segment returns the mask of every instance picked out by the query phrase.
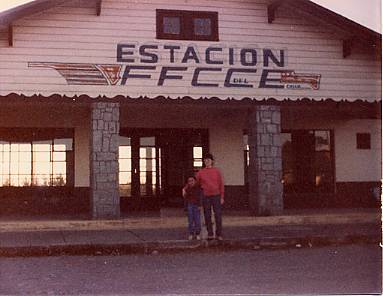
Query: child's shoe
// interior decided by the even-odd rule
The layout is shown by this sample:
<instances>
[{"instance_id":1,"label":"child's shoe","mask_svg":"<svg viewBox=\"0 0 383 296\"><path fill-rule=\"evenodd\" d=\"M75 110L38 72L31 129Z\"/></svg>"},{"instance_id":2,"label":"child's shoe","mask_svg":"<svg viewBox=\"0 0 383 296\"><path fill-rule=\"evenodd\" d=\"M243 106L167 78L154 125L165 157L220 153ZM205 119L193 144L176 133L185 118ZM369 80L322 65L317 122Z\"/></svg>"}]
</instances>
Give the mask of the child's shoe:
<instances>
[{"instance_id":1,"label":"child's shoe","mask_svg":"<svg viewBox=\"0 0 383 296\"><path fill-rule=\"evenodd\" d=\"M200 235L196 235L196 240L201 240L201 236Z\"/></svg>"}]
</instances>

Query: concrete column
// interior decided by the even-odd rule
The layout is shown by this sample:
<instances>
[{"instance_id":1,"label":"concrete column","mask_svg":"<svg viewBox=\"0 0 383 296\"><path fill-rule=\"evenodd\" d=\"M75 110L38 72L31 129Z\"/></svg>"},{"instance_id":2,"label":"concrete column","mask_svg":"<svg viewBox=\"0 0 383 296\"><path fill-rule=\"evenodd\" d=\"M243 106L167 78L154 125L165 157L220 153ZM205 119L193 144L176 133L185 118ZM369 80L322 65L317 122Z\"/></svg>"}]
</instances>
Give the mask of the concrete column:
<instances>
[{"instance_id":1,"label":"concrete column","mask_svg":"<svg viewBox=\"0 0 383 296\"><path fill-rule=\"evenodd\" d=\"M249 200L250 206L254 214L259 216L274 215L282 212L283 208L283 187L281 182L282 174L282 163L281 140L280 136L281 130L281 114L279 106L264 106L258 106L249 112L249 133L248 137L249 147Z\"/></svg>"},{"instance_id":2,"label":"concrete column","mask_svg":"<svg viewBox=\"0 0 383 296\"><path fill-rule=\"evenodd\" d=\"M93 218L98 219L119 218L120 214L120 202L118 177L119 167L118 160L119 138L119 103L113 103L97 102L91 104L90 163L90 178L91 192L92 214Z\"/></svg>"}]
</instances>

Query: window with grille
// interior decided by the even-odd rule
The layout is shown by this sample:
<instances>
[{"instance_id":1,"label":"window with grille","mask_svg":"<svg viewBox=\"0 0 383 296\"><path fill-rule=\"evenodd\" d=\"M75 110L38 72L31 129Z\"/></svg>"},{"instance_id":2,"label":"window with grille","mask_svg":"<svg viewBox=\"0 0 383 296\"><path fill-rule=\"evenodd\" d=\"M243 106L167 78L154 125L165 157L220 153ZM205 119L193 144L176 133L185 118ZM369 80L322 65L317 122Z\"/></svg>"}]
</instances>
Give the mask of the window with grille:
<instances>
[{"instance_id":1,"label":"window with grille","mask_svg":"<svg viewBox=\"0 0 383 296\"><path fill-rule=\"evenodd\" d=\"M157 23L157 39L186 40L194 40L219 41L218 32L218 12L196 11L166 10L159 9L156 11Z\"/></svg>"}]
</instances>

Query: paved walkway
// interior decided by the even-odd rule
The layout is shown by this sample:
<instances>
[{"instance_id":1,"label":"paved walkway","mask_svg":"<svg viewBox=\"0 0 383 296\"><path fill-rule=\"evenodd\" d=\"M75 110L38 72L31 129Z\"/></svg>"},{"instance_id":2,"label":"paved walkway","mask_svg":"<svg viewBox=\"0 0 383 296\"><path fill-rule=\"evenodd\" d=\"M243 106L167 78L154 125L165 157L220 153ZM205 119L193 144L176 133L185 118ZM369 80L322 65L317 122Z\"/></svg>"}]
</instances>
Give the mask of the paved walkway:
<instances>
[{"instance_id":1,"label":"paved walkway","mask_svg":"<svg viewBox=\"0 0 383 296\"><path fill-rule=\"evenodd\" d=\"M249 248L253 249L291 247L309 247L328 244L359 243L381 243L381 224L380 211L376 209L343 210L302 211L288 212L281 216L263 217L254 217L238 213L226 213L223 220L224 228L224 242L206 241L206 230L202 232L203 241L187 241L186 218L181 210L174 214L168 213L164 215L140 217L129 217L116 220L98 220L76 219L67 217L59 219L32 217L28 219L18 219L4 218L0 219L0 256L36 256L69 254L68 255L86 254L90 255L186 251L222 248Z\"/></svg>"}]
</instances>

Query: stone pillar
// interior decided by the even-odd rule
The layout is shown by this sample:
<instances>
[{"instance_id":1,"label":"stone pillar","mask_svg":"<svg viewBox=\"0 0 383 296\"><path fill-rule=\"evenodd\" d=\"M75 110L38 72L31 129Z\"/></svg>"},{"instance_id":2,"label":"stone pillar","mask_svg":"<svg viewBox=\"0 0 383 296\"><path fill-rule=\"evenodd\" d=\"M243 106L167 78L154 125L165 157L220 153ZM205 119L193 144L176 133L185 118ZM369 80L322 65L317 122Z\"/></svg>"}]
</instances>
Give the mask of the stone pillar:
<instances>
[{"instance_id":1,"label":"stone pillar","mask_svg":"<svg viewBox=\"0 0 383 296\"><path fill-rule=\"evenodd\" d=\"M282 163L281 140L280 136L281 130L281 114L279 106L271 106L261 105L250 111L249 116L249 133L248 137L249 147L249 201L251 209L255 215L261 216L278 214L282 212L283 208L283 187L281 182L282 174Z\"/></svg>"},{"instance_id":2,"label":"stone pillar","mask_svg":"<svg viewBox=\"0 0 383 296\"><path fill-rule=\"evenodd\" d=\"M92 212L92 217L97 219L120 218L120 202L118 177L119 169L118 159L119 139L119 103L96 102L91 104L90 163L90 177Z\"/></svg>"}]
</instances>

